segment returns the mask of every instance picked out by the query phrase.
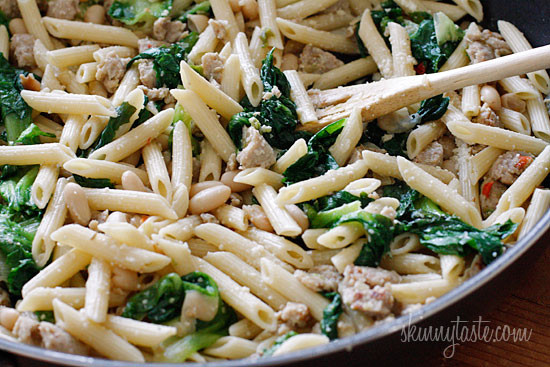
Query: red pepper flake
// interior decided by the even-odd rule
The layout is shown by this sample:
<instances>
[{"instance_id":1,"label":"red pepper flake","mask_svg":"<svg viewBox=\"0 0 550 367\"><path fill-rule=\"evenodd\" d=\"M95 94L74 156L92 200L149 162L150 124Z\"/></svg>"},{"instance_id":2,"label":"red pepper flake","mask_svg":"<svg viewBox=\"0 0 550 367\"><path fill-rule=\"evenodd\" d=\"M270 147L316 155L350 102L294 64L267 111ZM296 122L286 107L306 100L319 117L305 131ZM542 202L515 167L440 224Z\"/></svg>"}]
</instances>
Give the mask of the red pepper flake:
<instances>
[{"instance_id":1,"label":"red pepper flake","mask_svg":"<svg viewBox=\"0 0 550 367\"><path fill-rule=\"evenodd\" d=\"M482 195L486 196L484 197L489 197L491 191L494 184L494 181L490 181L485 184L482 189Z\"/></svg>"},{"instance_id":2,"label":"red pepper flake","mask_svg":"<svg viewBox=\"0 0 550 367\"><path fill-rule=\"evenodd\" d=\"M423 62L422 62L414 67L417 75L421 75L426 73L426 68Z\"/></svg>"},{"instance_id":3,"label":"red pepper flake","mask_svg":"<svg viewBox=\"0 0 550 367\"><path fill-rule=\"evenodd\" d=\"M518 159L518 161L515 165L515 167L521 170L522 170L531 163L531 162L533 158L528 156L522 156L520 155Z\"/></svg>"}]
</instances>

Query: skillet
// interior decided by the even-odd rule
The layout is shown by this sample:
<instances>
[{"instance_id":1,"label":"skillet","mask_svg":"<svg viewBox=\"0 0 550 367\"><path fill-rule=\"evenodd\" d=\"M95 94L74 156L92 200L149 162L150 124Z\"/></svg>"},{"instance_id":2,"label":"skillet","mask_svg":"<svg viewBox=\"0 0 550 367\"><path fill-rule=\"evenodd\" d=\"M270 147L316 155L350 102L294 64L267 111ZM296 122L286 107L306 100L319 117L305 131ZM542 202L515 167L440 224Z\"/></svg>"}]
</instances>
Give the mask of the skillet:
<instances>
[{"instance_id":1,"label":"skillet","mask_svg":"<svg viewBox=\"0 0 550 367\"><path fill-rule=\"evenodd\" d=\"M469 316L477 319L480 313L484 313L497 306L498 302L507 294L513 282L517 282L527 275L526 270L547 245L550 240L550 232L545 236L550 227L550 210L544 216L528 235L507 251L478 274L451 291L413 313L404 316L344 339L337 340L329 344L296 352L286 355L256 360L239 360L211 363L207 367L232 367L245 366L249 367L272 366L356 366L411 365L412 359L422 359L425 350L436 348L442 350L450 343L405 343L400 340L410 324L419 327L447 325L458 316L467 321ZM526 0L518 1L482 0L486 19L481 24L485 27L495 31L497 20L506 20L511 22L524 32L527 38L534 47L550 44L550 2L546 0ZM44 365L36 360L57 365L97 367L130 367L136 365L131 363L66 354L18 343L14 343L0 338L0 349L19 355L19 366ZM165 364L149 364L148 367L168 366Z\"/></svg>"}]
</instances>

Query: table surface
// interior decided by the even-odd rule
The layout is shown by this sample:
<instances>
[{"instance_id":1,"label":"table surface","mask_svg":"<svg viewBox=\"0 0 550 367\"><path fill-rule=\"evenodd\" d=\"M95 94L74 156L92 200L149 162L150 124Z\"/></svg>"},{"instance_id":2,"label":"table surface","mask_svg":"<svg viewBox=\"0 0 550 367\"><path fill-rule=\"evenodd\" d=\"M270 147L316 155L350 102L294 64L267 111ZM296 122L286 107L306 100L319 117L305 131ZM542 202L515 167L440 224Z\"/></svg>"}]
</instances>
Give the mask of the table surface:
<instances>
[{"instance_id":1,"label":"table surface","mask_svg":"<svg viewBox=\"0 0 550 367\"><path fill-rule=\"evenodd\" d=\"M443 358L441 350L435 352L424 361L423 366L469 366L473 367L484 366L516 367L523 366L535 367L542 366L550 366L550 241L550 233L547 233L536 245L545 246L544 251L529 270L529 274L511 290L511 294L507 297L493 310L485 314L480 312L484 321L490 321L491 328L507 325L511 328L532 330L530 341L518 342L510 341L492 342L488 343L484 342L466 343L457 347L453 358Z\"/></svg>"},{"instance_id":2,"label":"table surface","mask_svg":"<svg viewBox=\"0 0 550 367\"><path fill-rule=\"evenodd\" d=\"M549 268L550 260L550 231L538 242L537 246L544 246L545 250L529 270L527 276L522 276L523 280L509 290L510 294L493 310L479 313L484 321L488 321L492 330L507 325L512 329L523 329L532 330L529 341L518 342L513 340L496 342L468 342L457 346L453 358L444 358L443 353L444 346L437 345L423 352L416 358L407 362L408 367L430 367L435 366L456 367L490 367L494 366L505 367L527 366L531 367L550 366L550 272ZM0 351L0 366L7 367L44 367L49 365L24 359L18 359ZM342 361L349 367L356 366L365 367L368 359L352 357L351 363ZM315 366L324 366L322 361L316 361ZM329 364L334 367L334 362Z\"/></svg>"}]
</instances>

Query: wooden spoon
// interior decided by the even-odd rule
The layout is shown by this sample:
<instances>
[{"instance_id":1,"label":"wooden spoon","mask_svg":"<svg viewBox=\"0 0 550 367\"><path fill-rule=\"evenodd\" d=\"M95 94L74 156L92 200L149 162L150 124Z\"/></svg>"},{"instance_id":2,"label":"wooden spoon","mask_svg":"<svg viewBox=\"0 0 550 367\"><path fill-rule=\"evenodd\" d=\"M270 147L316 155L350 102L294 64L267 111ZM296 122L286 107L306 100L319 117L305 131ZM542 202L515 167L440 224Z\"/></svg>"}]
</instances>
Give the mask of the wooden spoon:
<instances>
[{"instance_id":1,"label":"wooden spoon","mask_svg":"<svg viewBox=\"0 0 550 367\"><path fill-rule=\"evenodd\" d=\"M321 91L314 90L309 92L312 102L318 107L317 112L319 122L315 127L321 127L330 123L349 116L354 108L358 107L362 109L363 119L371 120L410 105L435 96L445 92L460 89L467 86L490 82L543 69L550 68L550 45L545 46L448 71L438 73L395 78L366 84L343 87Z\"/></svg>"}]
</instances>

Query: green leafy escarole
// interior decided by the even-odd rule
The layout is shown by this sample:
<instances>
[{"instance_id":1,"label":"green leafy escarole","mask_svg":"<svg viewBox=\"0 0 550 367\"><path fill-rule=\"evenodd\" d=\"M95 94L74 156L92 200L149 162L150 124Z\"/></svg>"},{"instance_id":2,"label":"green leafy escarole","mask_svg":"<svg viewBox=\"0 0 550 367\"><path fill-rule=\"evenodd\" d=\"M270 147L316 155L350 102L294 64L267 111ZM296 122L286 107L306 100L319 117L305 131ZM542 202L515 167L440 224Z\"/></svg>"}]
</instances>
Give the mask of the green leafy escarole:
<instances>
[{"instance_id":1,"label":"green leafy escarole","mask_svg":"<svg viewBox=\"0 0 550 367\"><path fill-rule=\"evenodd\" d=\"M400 202L396 215L395 222L382 215L369 213L364 210L370 199L366 197L360 198L344 192L339 192L331 196L306 203L303 207L309 218L311 228L333 228L343 223L356 222L360 223L368 234L368 241L364 244L358 257L355 261L356 265L375 267L379 265L382 256L389 251L389 246L394 237L402 233L413 233L418 235L422 245L436 253L463 256L473 253L479 253L484 263L488 264L498 257L502 252L502 241L516 231L517 225L509 221L503 224L498 224L485 229L478 229L464 222L457 217L444 212L432 201L415 190L411 189L404 183L384 187L383 196L397 198ZM335 203L328 205L323 205L323 203Z\"/></svg>"},{"instance_id":2,"label":"green leafy escarole","mask_svg":"<svg viewBox=\"0 0 550 367\"><path fill-rule=\"evenodd\" d=\"M166 87L172 89L176 88L180 83L180 62L186 59L189 53L198 40L198 33L192 32L181 40L169 46L163 46L156 48L151 48L143 52L131 59L127 66L129 69L137 60L148 59L153 61L153 65L156 75L156 81L157 87Z\"/></svg>"},{"instance_id":3,"label":"green leafy escarole","mask_svg":"<svg viewBox=\"0 0 550 367\"><path fill-rule=\"evenodd\" d=\"M14 166L6 165L1 167L0 182L0 261L4 264L1 268L7 270L0 275L0 280L6 282L10 293L15 296L20 296L21 289L26 282L38 273L39 269L32 256L32 242L42 217L42 211L34 205L31 199L31 188L38 172L38 166ZM53 135L41 131L31 120L31 109L21 97L19 93L23 90L20 77L28 75L25 71L17 69L11 66L0 53L0 118L5 131L1 138L8 144L35 144L40 143L40 137L53 137Z\"/></svg>"},{"instance_id":4,"label":"green leafy escarole","mask_svg":"<svg viewBox=\"0 0 550 367\"><path fill-rule=\"evenodd\" d=\"M38 273L39 269L32 257L32 243L43 213L32 203L30 190L38 172L38 166L31 167L15 167L16 172L9 177L1 177L0 188L0 194L2 201L0 205L0 260L8 270L6 278L4 274L0 275L0 279L7 282L9 292L16 296L20 296L21 289L25 283Z\"/></svg>"},{"instance_id":5,"label":"green leafy escarole","mask_svg":"<svg viewBox=\"0 0 550 367\"><path fill-rule=\"evenodd\" d=\"M274 66L273 61L273 49L266 57L263 62L260 73L264 88L264 93L274 92L269 99L263 99L257 107L252 106L246 97L241 101L244 111L234 115L229 122L227 129L230 136L238 149L242 148L242 132L244 126L252 126L253 123L259 127L263 127L262 131L262 135L272 147L280 149L288 149L294 142L300 138L308 138L311 134L304 132L296 131L296 127L298 123L298 118L296 110L296 106L290 98L290 84L281 70Z\"/></svg>"},{"instance_id":6,"label":"green leafy escarole","mask_svg":"<svg viewBox=\"0 0 550 367\"><path fill-rule=\"evenodd\" d=\"M23 89L21 82L20 76L27 76L28 72L12 67L3 55L0 54L0 106L1 122L5 128L7 142L13 143L19 138L21 134L31 123L31 109L22 98L20 94Z\"/></svg>"},{"instance_id":7,"label":"green leafy escarole","mask_svg":"<svg viewBox=\"0 0 550 367\"><path fill-rule=\"evenodd\" d=\"M227 335L229 326L237 320L235 312L221 300L217 285L211 277L201 272L193 272L181 277L174 273L166 275L149 288L130 297L121 316L156 323L163 323L173 325L181 323L180 315L187 315L190 326L185 333L169 338L163 342L156 352L155 356L157 360L168 362L183 362L192 354L211 345L221 337ZM198 309L197 314L188 314L185 307L191 303L195 303L190 309Z\"/></svg>"},{"instance_id":8,"label":"green leafy escarole","mask_svg":"<svg viewBox=\"0 0 550 367\"><path fill-rule=\"evenodd\" d=\"M418 29L411 37L411 48L413 55L419 63L417 70L420 74L425 73L436 73L443 65L456 48L464 36L464 32L456 25L443 13L436 13L433 19L427 19L421 22Z\"/></svg>"},{"instance_id":9,"label":"green leafy escarole","mask_svg":"<svg viewBox=\"0 0 550 367\"><path fill-rule=\"evenodd\" d=\"M342 299L340 294L336 292L333 292L324 294L325 298L326 297L332 300L323 311L323 317L320 324L322 333L327 336L330 340L334 340L338 338L338 330L337 326L339 317L343 312L342 303Z\"/></svg>"},{"instance_id":10,"label":"green leafy escarole","mask_svg":"<svg viewBox=\"0 0 550 367\"><path fill-rule=\"evenodd\" d=\"M384 195L394 197L400 200L400 206L397 213L397 223L394 229L395 235L406 232L418 234L420 243L429 249L437 253L442 254L465 256L471 253L479 253L484 263L489 264L501 254L503 248L502 241L515 232L517 225L509 220L502 224L497 224L484 229L478 229L462 221L458 217L445 213L431 200L405 185L387 186L384 191Z\"/></svg>"},{"instance_id":11,"label":"green leafy escarole","mask_svg":"<svg viewBox=\"0 0 550 367\"><path fill-rule=\"evenodd\" d=\"M193 2L189 0L161 0L157 1L151 0L115 0L112 4L108 12L110 17L123 23L131 29L138 30L147 33L151 31L153 27L153 23L159 18L168 17L175 18L182 17L181 21L186 21L189 14L202 13L209 12L210 6L208 2L201 3L191 7L190 9L186 11Z\"/></svg>"},{"instance_id":12,"label":"green leafy escarole","mask_svg":"<svg viewBox=\"0 0 550 367\"><path fill-rule=\"evenodd\" d=\"M408 157L406 150L406 143L411 129L417 125L440 119L447 111L450 99L442 95L438 95L429 99L422 101L420 107L416 113L407 116L402 121L397 121L396 125L404 132L389 134L378 126L376 123L369 123L363 134L360 143L372 143L385 150L389 154L393 156L399 156Z\"/></svg>"}]
</instances>

